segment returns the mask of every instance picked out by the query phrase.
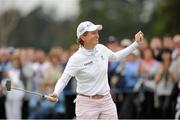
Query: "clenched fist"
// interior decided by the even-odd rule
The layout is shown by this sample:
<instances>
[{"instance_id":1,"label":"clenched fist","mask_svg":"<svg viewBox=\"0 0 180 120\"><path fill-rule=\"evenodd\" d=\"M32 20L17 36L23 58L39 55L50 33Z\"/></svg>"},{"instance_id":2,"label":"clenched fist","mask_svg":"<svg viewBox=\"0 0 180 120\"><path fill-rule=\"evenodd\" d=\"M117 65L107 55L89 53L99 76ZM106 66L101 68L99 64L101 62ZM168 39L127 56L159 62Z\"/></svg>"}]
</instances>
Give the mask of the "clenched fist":
<instances>
[{"instance_id":1,"label":"clenched fist","mask_svg":"<svg viewBox=\"0 0 180 120\"><path fill-rule=\"evenodd\" d=\"M139 32L135 34L135 41L139 44L137 45L141 45L143 43L144 39L143 35L144 37L144 35L140 30Z\"/></svg>"}]
</instances>

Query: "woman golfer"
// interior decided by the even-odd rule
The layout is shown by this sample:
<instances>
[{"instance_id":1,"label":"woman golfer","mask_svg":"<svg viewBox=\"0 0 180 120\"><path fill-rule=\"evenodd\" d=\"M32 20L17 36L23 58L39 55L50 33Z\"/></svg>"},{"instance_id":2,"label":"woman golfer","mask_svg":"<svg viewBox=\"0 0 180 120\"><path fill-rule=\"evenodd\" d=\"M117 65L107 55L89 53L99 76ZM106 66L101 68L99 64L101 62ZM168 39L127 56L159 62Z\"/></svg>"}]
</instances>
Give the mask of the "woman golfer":
<instances>
[{"instance_id":1,"label":"woman golfer","mask_svg":"<svg viewBox=\"0 0 180 120\"><path fill-rule=\"evenodd\" d=\"M78 41L80 45L79 49L71 56L63 73L61 77L57 82L53 93L48 96L52 97L50 101L56 102L60 93L61 93L68 82L74 75L77 81L77 88L76 109L76 118L79 119L118 119L116 107L111 97L110 92L110 88L108 82L108 78L107 74L108 68L108 60L118 60L126 56L138 47L143 41L143 34L140 30L135 36L135 42L128 47L115 53L103 45L99 44L99 35L98 31L102 29L102 25L96 25L88 21L86 21L79 24L77 28L77 35Z\"/></svg>"}]
</instances>

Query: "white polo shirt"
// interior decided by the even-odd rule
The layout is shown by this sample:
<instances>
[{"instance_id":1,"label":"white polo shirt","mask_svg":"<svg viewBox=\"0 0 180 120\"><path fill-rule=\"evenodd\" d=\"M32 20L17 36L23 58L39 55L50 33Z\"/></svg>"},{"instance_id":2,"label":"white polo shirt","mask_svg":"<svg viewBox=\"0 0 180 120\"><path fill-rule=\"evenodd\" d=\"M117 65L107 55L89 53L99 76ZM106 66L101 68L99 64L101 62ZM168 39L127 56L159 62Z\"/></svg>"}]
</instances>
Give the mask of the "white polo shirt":
<instances>
[{"instance_id":1,"label":"white polo shirt","mask_svg":"<svg viewBox=\"0 0 180 120\"><path fill-rule=\"evenodd\" d=\"M137 48L138 44L135 42L128 47L115 53L113 52L105 46L101 44L97 44L94 49L88 50L81 46L78 51L73 54L70 58L69 60L62 76L58 81L55 87L55 88L54 92L58 94L62 91L72 76L76 76L75 77L77 81L77 93L92 96L97 94L100 95L105 95L109 93L110 89L108 82L108 61L114 60L118 60L126 56L130 53Z\"/></svg>"}]
</instances>

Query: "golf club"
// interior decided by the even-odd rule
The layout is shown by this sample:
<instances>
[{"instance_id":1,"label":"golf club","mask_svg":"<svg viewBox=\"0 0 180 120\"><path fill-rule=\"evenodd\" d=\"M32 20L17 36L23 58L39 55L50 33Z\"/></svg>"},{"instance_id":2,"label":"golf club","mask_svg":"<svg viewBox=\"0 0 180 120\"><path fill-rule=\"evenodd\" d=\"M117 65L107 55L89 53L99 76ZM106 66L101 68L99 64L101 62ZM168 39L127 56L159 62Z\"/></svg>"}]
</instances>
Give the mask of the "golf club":
<instances>
[{"instance_id":1,"label":"golf club","mask_svg":"<svg viewBox=\"0 0 180 120\"><path fill-rule=\"evenodd\" d=\"M11 80L7 80L5 86L7 90L7 91L11 91L11 89L21 91L23 91L27 93L39 96L43 99L48 99L46 100L55 99L51 97L47 95L46 95L36 92L28 91L20 88L16 88L11 86ZM57 101L58 101L58 100L57 99Z\"/></svg>"}]
</instances>

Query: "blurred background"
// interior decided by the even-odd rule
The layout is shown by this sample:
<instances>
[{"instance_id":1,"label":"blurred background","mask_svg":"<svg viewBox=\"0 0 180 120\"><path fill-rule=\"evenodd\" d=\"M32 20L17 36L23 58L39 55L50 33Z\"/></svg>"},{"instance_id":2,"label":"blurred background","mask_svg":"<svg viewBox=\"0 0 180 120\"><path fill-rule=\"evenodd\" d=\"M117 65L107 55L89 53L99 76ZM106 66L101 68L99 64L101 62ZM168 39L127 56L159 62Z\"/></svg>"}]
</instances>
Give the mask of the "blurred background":
<instances>
[{"instance_id":1,"label":"blurred background","mask_svg":"<svg viewBox=\"0 0 180 120\"><path fill-rule=\"evenodd\" d=\"M178 118L180 114L180 103L179 90L180 86L179 82L180 78L180 26L180 1L178 0L0 0L0 91L0 119L13 118L22 119L33 119L38 118L42 119L49 118L65 118L71 119L75 117L74 106L73 100L76 98L76 80L71 80L60 97L60 101L56 104L43 100L36 96L26 94L22 92L13 91L9 92L5 90L4 85L7 79L11 79L13 85L17 87L48 94L52 92L55 84L57 80L61 75L65 67L69 57L79 48L76 42L76 29L79 23L83 21L90 21L96 24L103 24L103 29L100 33L100 43L102 43L115 52L128 46L134 41L134 34L140 30L145 34L145 41L142 47L122 60L109 63L109 83L112 89L112 95L117 107L119 118L127 119L150 118Z\"/></svg>"},{"instance_id":2,"label":"blurred background","mask_svg":"<svg viewBox=\"0 0 180 120\"><path fill-rule=\"evenodd\" d=\"M102 41L104 41L106 37L112 34L117 36L120 40L125 37L129 37L133 38L135 33L140 30L144 32L147 38L150 38L155 35L160 35L169 34L173 35L179 32L179 19L180 15L178 14L179 10L178 6L180 1L176 0L169 1L167 0L163 1L159 0L115 0L111 1L107 0L94 0L90 1L86 0L25 0L0 0L0 39L1 37L0 44L2 46L29 47L44 48L42 49L48 50L54 45L60 45L66 48L75 42L76 38L76 28L79 22L87 20L91 21L95 23L104 25L101 37Z\"/></svg>"}]
</instances>

